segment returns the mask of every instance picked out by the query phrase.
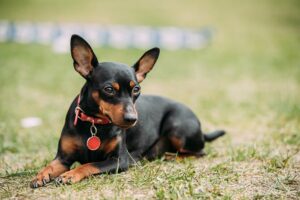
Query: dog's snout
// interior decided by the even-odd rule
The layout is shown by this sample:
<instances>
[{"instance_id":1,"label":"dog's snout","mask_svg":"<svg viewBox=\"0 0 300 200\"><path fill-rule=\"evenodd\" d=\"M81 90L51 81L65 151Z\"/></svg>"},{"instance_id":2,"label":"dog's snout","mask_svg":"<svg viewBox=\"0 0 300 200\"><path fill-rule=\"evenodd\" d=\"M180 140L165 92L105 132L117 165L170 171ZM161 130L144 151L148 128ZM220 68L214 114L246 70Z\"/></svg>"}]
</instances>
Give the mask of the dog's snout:
<instances>
[{"instance_id":1,"label":"dog's snout","mask_svg":"<svg viewBox=\"0 0 300 200\"><path fill-rule=\"evenodd\" d=\"M126 113L124 116L124 121L128 122L129 123L135 123L137 119L137 118L136 114L132 113Z\"/></svg>"},{"instance_id":2,"label":"dog's snout","mask_svg":"<svg viewBox=\"0 0 300 200\"><path fill-rule=\"evenodd\" d=\"M123 118L124 122L128 123L129 124L134 124L137 120L137 114L135 108L133 104L130 104L125 107L125 112Z\"/></svg>"},{"instance_id":3,"label":"dog's snout","mask_svg":"<svg viewBox=\"0 0 300 200\"><path fill-rule=\"evenodd\" d=\"M135 123L137 120L137 115L133 113L126 113L124 116L124 121L128 123Z\"/></svg>"}]
</instances>

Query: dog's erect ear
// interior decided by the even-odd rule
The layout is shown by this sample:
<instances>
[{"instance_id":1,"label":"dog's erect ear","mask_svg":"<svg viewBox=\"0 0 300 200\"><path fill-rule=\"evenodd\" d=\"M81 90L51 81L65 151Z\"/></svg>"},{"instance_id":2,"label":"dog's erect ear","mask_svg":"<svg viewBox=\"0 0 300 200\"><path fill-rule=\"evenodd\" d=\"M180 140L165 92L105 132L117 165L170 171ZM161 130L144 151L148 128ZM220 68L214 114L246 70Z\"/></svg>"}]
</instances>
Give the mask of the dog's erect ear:
<instances>
[{"instance_id":1,"label":"dog's erect ear","mask_svg":"<svg viewBox=\"0 0 300 200\"><path fill-rule=\"evenodd\" d=\"M156 47L154 48L153 48L144 53L142 57L135 63L133 67L136 73L137 80L139 83L143 81L145 78L148 72L151 71L159 56L160 50L160 49Z\"/></svg>"},{"instance_id":2,"label":"dog's erect ear","mask_svg":"<svg viewBox=\"0 0 300 200\"><path fill-rule=\"evenodd\" d=\"M89 78L90 75L94 68L98 66L98 61L91 47L90 46L84 39L77 35L72 35L70 44L71 46L71 54L74 62L73 63L75 70L79 73L85 78Z\"/></svg>"}]
</instances>

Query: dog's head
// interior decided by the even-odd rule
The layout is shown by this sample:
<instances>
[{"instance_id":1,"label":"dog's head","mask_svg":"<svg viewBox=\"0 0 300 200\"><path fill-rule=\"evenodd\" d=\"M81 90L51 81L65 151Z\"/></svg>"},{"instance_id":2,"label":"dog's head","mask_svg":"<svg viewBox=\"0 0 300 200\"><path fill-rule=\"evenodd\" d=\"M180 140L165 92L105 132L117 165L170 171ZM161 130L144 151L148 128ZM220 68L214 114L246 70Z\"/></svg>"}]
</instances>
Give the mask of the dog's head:
<instances>
[{"instance_id":1,"label":"dog's head","mask_svg":"<svg viewBox=\"0 0 300 200\"><path fill-rule=\"evenodd\" d=\"M135 100L139 97L141 88L139 84L144 80L147 74L153 67L159 55L159 48L153 48L144 53L131 68L124 64L113 62L99 62L92 49L88 43L84 39L77 35L73 35L71 38L71 54L74 62L73 63L75 70L86 79L89 92L87 94L90 102L92 101L96 103L98 112L96 115L102 116L104 115L110 119L112 123L122 128L128 128L134 126L137 121L138 117L135 105Z\"/></svg>"}]
</instances>

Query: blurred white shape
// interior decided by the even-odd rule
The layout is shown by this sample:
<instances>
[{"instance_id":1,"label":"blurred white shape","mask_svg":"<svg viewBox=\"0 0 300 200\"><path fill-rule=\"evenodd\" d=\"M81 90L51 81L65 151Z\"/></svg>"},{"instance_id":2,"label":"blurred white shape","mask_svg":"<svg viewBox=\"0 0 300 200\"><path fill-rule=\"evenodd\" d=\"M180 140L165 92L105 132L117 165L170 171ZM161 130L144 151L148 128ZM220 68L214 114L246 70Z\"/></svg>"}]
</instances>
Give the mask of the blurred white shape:
<instances>
[{"instance_id":1,"label":"blurred white shape","mask_svg":"<svg viewBox=\"0 0 300 200\"><path fill-rule=\"evenodd\" d=\"M129 45L130 47L131 40L131 36L130 31L128 28L120 26L113 26L109 27L109 37L108 39L111 46L117 48L121 49L128 48Z\"/></svg>"},{"instance_id":2,"label":"blurred white shape","mask_svg":"<svg viewBox=\"0 0 300 200\"><path fill-rule=\"evenodd\" d=\"M56 26L54 24L50 23L39 23L35 25L36 31L36 36L35 41L44 44L50 44L53 39L53 38L55 34L55 30Z\"/></svg>"},{"instance_id":3,"label":"blurred white shape","mask_svg":"<svg viewBox=\"0 0 300 200\"><path fill-rule=\"evenodd\" d=\"M58 27L59 35L58 37L54 39L53 48L54 52L59 53L68 53L70 50L70 39L72 34L76 33L80 35L82 35L82 27L81 27L78 25L73 23L70 23L66 24L60 24Z\"/></svg>"},{"instance_id":4,"label":"blurred white shape","mask_svg":"<svg viewBox=\"0 0 300 200\"><path fill-rule=\"evenodd\" d=\"M70 43L69 39L71 36L72 35L68 35L66 36L61 36L55 39L52 45L53 51L56 53L65 53L69 52L70 48L70 44L68 43Z\"/></svg>"},{"instance_id":5,"label":"blurred white shape","mask_svg":"<svg viewBox=\"0 0 300 200\"><path fill-rule=\"evenodd\" d=\"M144 48L148 48L155 45L155 42L153 36L153 30L152 32L151 28L145 27L138 27L133 29L133 40L132 42L135 47L143 49Z\"/></svg>"},{"instance_id":6,"label":"blurred white shape","mask_svg":"<svg viewBox=\"0 0 300 200\"><path fill-rule=\"evenodd\" d=\"M9 32L10 25L8 21L0 21L0 41L5 41L9 40L9 35L8 30Z\"/></svg>"},{"instance_id":7,"label":"blurred white shape","mask_svg":"<svg viewBox=\"0 0 300 200\"><path fill-rule=\"evenodd\" d=\"M101 31L105 29L100 26L95 24L91 24L87 25L83 25L81 30L82 30L83 33L82 36L87 39L88 42L93 46L95 46L99 44L103 43L101 36L102 33L103 35L103 31ZM74 33L76 33L75 31Z\"/></svg>"},{"instance_id":8,"label":"blurred white shape","mask_svg":"<svg viewBox=\"0 0 300 200\"><path fill-rule=\"evenodd\" d=\"M20 23L17 23L15 27L15 39L17 42L24 43L29 43L33 41L35 37L35 32L33 24L28 22L24 22Z\"/></svg>"},{"instance_id":9,"label":"blurred white shape","mask_svg":"<svg viewBox=\"0 0 300 200\"><path fill-rule=\"evenodd\" d=\"M185 40L186 46L187 46L192 49L197 49L205 47L206 44L207 46L208 39L206 38L202 35L196 32L187 32L185 36Z\"/></svg>"},{"instance_id":10,"label":"blurred white shape","mask_svg":"<svg viewBox=\"0 0 300 200\"><path fill-rule=\"evenodd\" d=\"M40 118L36 117L25 117L27 118L23 118L21 121L21 126L24 128L29 128L39 126L42 124L42 120Z\"/></svg>"},{"instance_id":11,"label":"blurred white shape","mask_svg":"<svg viewBox=\"0 0 300 200\"><path fill-rule=\"evenodd\" d=\"M205 47L211 42L213 34L212 28L190 29L175 27L162 27L158 28L145 26L137 26L109 25L88 24L66 23L53 23L49 22L45 23L41 22L37 23L31 22L12 22L5 20L0 20L0 42L10 41L22 43L28 43L51 44L55 53L68 53L70 50L70 38L72 34L77 34L87 39L88 42L94 47L100 47L107 46L120 49L131 48L136 48L143 49L155 46L171 50L182 49L199 49Z\"/></svg>"},{"instance_id":12,"label":"blurred white shape","mask_svg":"<svg viewBox=\"0 0 300 200\"><path fill-rule=\"evenodd\" d=\"M160 31L160 39L161 45L167 49L171 50L175 50L183 47L183 33L179 29L172 27L168 27L170 28L162 28Z\"/></svg>"}]
</instances>

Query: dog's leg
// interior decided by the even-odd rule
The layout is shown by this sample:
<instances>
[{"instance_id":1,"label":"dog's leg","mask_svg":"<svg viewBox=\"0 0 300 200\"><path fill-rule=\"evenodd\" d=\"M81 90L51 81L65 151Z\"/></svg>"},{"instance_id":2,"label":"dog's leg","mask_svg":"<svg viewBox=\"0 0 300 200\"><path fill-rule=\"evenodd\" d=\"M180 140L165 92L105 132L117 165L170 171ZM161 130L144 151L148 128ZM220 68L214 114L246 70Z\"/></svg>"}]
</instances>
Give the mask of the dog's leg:
<instances>
[{"instance_id":1,"label":"dog's leg","mask_svg":"<svg viewBox=\"0 0 300 200\"><path fill-rule=\"evenodd\" d=\"M151 160L153 160L164 155L166 153L164 152L168 152L172 151L173 148L170 141L165 137L161 137L150 147L144 155L146 159Z\"/></svg>"},{"instance_id":2,"label":"dog's leg","mask_svg":"<svg viewBox=\"0 0 300 200\"><path fill-rule=\"evenodd\" d=\"M68 167L63 164L62 163L60 159L56 158L48 165L39 172L35 178L31 181L30 185L32 188L36 188L42 186L43 186L48 183L54 178L65 172L69 170L69 167Z\"/></svg>"},{"instance_id":3,"label":"dog's leg","mask_svg":"<svg viewBox=\"0 0 300 200\"><path fill-rule=\"evenodd\" d=\"M111 158L111 159L104 161L84 164L75 168L75 169L65 172L55 179L56 184L60 185L61 184L69 184L78 182L85 178L89 176L98 174L103 173L115 172L127 170L129 165L129 163L127 159L126 160L122 159L116 159Z\"/></svg>"},{"instance_id":4,"label":"dog's leg","mask_svg":"<svg viewBox=\"0 0 300 200\"><path fill-rule=\"evenodd\" d=\"M88 163L84 164L62 174L58 177L54 180L58 185L61 184L75 183L89 176L98 174L103 173L118 172L127 170L131 162L130 159L129 155L127 154L128 150L127 150L125 142L126 142L125 136L123 135L124 138L120 141L120 146L116 146L115 143L112 148L117 148L115 156L111 157L104 161L98 162ZM111 147L108 148L110 152L112 151Z\"/></svg>"},{"instance_id":5,"label":"dog's leg","mask_svg":"<svg viewBox=\"0 0 300 200\"><path fill-rule=\"evenodd\" d=\"M48 165L40 171L36 177L31 181L30 185L33 189L34 188L40 187L45 185L55 178L62 174L63 173L69 170L70 167L75 160L76 153L78 148L79 149L82 145L82 143L78 137L72 137L67 135L63 132L59 142L59 146L57 154L55 159Z\"/></svg>"}]
</instances>

